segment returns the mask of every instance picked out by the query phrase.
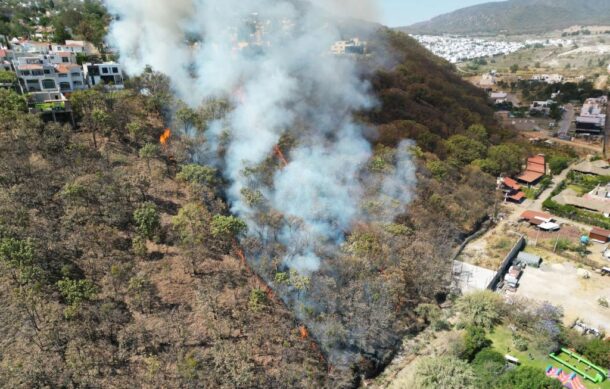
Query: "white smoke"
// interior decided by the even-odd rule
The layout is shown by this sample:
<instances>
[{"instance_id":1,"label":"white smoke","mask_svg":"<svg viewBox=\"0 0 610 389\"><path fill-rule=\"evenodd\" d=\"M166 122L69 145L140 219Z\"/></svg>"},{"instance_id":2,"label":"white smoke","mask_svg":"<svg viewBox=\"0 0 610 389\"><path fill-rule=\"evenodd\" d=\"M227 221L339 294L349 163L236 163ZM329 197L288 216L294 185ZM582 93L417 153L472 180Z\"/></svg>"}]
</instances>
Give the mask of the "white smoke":
<instances>
[{"instance_id":1,"label":"white smoke","mask_svg":"<svg viewBox=\"0 0 610 389\"><path fill-rule=\"evenodd\" d=\"M269 158L282 136L288 134L297 141L287 153L288 165L274 173L272 186L259 184L259 189L272 209L284 215L286 221L277 238L287 249L283 264L303 274L309 274L321 268L329 248L337 248L354 223L361 221L388 221L410 201L415 172L406 143L401 146L395 157L396 167L382 177L363 174L372 156L371 146L363 136L363 128L352 119L351 112L374 107L375 101L370 97L368 85L359 78L353 59L332 56L329 51L334 42L343 39L339 29L339 18L331 15L342 13L341 17L371 15L373 9L372 2L352 0L347 2L319 0L300 1L280 0L106 0L110 12L117 16L109 34L108 42L119 50L121 62L130 75L140 74L148 65L170 77L178 95L193 107L210 98L231 98L234 108L225 119L209 124L207 134L209 147L216 147L225 127L230 131L229 142L220 164L230 185L227 191L234 212L246 219L252 233L259 229L254 209L242 199L242 189L251 187L251 179L244 174L245 168L253 168ZM372 186L376 187L378 202L385 208L374 216L363 209L363 200Z\"/></svg>"}]
</instances>

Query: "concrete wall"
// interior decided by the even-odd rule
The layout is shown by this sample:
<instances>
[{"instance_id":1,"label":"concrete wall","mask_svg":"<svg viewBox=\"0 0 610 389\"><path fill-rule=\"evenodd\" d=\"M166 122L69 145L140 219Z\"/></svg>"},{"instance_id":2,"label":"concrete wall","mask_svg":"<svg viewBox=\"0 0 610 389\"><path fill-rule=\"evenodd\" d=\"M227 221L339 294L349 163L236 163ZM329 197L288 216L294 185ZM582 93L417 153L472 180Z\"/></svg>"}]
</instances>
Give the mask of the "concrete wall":
<instances>
[{"instance_id":1,"label":"concrete wall","mask_svg":"<svg viewBox=\"0 0 610 389\"><path fill-rule=\"evenodd\" d=\"M498 270L495 276L488 285L487 289L491 290L495 290L499 282L503 280L504 276L508 271L519 252L522 251L526 244L525 238L522 235L517 242L503 261Z\"/></svg>"}]
</instances>

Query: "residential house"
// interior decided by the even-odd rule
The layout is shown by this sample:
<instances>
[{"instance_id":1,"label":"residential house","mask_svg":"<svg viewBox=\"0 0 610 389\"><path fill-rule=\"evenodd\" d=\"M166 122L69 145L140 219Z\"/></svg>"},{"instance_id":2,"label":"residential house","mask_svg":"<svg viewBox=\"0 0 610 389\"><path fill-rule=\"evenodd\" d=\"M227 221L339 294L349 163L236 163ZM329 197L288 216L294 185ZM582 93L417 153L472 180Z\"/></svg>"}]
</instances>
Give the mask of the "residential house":
<instances>
[{"instance_id":1,"label":"residential house","mask_svg":"<svg viewBox=\"0 0 610 389\"><path fill-rule=\"evenodd\" d=\"M520 220L526 221L531 224L537 225L545 222L549 222L553 221L552 215L544 212L534 211L528 211L523 212L520 216Z\"/></svg>"},{"instance_id":2,"label":"residential house","mask_svg":"<svg viewBox=\"0 0 610 389\"><path fill-rule=\"evenodd\" d=\"M62 45L63 44L52 44L52 51L60 53L60 52L76 54L85 54L84 42L80 41L66 41L66 43Z\"/></svg>"},{"instance_id":3,"label":"residential house","mask_svg":"<svg viewBox=\"0 0 610 389\"><path fill-rule=\"evenodd\" d=\"M490 97L494 104L501 104L507 102L508 98L508 94L504 92L492 92L491 94L490 92Z\"/></svg>"},{"instance_id":4,"label":"residential house","mask_svg":"<svg viewBox=\"0 0 610 389\"><path fill-rule=\"evenodd\" d=\"M106 62L108 63L94 64L89 63L84 65L84 73L87 84L92 87L100 84L117 89L124 89L124 84L121 66L114 62Z\"/></svg>"},{"instance_id":5,"label":"residential house","mask_svg":"<svg viewBox=\"0 0 610 389\"><path fill-rule=\"evenodd\" d=\"M525 193L522 191L522 187L518 183L518 182L513 179L509 177L503 177L500 182L500 187L504 194L505 201L509 201L517 203L521 203L526 197Z\"/></svg>"},{"instance_id":6,"label":"residential house","mask_svg":"<svg viewBox=\"0 0 610 389\"><path fill-rule=\"evenodd\" d=\"M41 42L26 40L21 41L17 40L12 42L12 48L15 53L34 54L48 54L51 50L51 43L47 42Z\"/></svg>"},{"instance_id":7,"label":"residential house","mask_svg":"<svg viewBox=\"0 0 610 389\"><path fill-rule=\"evenodd\" d=\"M335 42L331 47L331 52L336 55L354 54L361 55L365 53L366 47L366 42L360 41L357 37L350 40L340 41Z\"/></svg>"},{"instance_id":8,"label":"residential house","mask_svg":"<svg viewBox=\"0 0 610 389\"><path fill-rule=\"evenodd\" d=\"M610 164L605 160L599 160L593 161L584 161L573 166L571 170L582 173L587 174L602 176L610 176Z\"/></svg>"},{"instance_id":9,"label":"residential house","mask_svg":"<svg viewBox=\"0 0 610 389\"><path fill-rule=\"evenodd\" d=\"M546 115L549 115L551 110L551 106L556 102L552 100L548 100L546 101L534 101L530 106L530 112L538 112L542 113Z\"/></svg>"}]
</instances>

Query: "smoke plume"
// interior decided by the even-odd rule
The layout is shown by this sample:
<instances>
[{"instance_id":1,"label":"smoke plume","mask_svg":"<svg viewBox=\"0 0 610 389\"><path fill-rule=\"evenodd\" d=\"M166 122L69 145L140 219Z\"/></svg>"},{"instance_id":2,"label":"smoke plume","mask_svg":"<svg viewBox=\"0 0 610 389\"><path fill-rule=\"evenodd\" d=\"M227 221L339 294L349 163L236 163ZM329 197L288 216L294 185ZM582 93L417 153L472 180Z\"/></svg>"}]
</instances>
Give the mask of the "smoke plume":
<instances>
[{"instance_id":1,"label":"smoke plume","mask_svg":"<svg viewBox=\"0 0 610 389\"><path fill-rule=\"evenodd\" d=\"M248 222L249 237L260 242L258 252L249 252L248 258L259 269L267 269L259 263L264 257L279 261L279 270L309 277L322 270L332 274L347 234L359 223L390 223L410 202L415 180L415 169L411 159L409 142L405 142L389 156L375 162L372 147L363 134L368 130L353 119L352 112L373 108L377 103L371 96L369 85L359 75L354 57L331 55L330 48L336 41L353 38L341 36L340 26L343 20L337 16L369 16L374 8L372 2L361 1L293 0L106 0L110 12L118 16L111 27L108 42L120 51L121 62L128 74L137 75L148 66L169 76L178 96L193 107L211 99L228 99L232 108L223 118L207 123L206 142L201 154L209 157L206 163L217 165L229 184L226 190L233 212ZM301 289L282 299L294 307L296 298L301 304L308 299ZM273 285L273 271L263 271L263 275ZM286 163L277 162L277 152L284 152Z\"/></svg>"}]
</instances>

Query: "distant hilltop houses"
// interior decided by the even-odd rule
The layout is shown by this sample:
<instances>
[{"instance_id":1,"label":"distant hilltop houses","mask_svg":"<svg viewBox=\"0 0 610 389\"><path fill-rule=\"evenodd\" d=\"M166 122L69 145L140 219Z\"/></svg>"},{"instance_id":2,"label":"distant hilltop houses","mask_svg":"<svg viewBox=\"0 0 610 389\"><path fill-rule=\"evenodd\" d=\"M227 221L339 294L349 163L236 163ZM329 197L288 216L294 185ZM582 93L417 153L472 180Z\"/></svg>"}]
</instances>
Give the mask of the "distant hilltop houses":
<instances>
[{"instance_id":1,"label":"distant hilltop houses","mask_svg":"<svg viewBox=\"0 0 610 389\"><path fill-rule=\"evenodd\" d=\"M412 37L429 50L441 57L452 63L462 62L473 59L509 54L531 46L554 47L569 46L573 45L574 41L566 39L534 40L528 40L524 42L514 42L490 40L481 38L464 37L448 35L412 35Z\"/></svg>"},{"instance_id":2,"label":"distant hilltop houses","mask_svg":"<svg viewBox=\"0 0 610 389\"><path fill-rule=\"evenodd\" d=\"M350 40L344 40L335 42L332 46L330 50L332 54L337 55L364 55L366 52L366 42L362 41L358 38L354 38Z\"/></svg>"},{"instance_id":3,"label":"distant hilltop houses","mask_svg":"<svg viewBox=\"0 0 610 389\"><path fill-rule=\"evenodd\" d=\"M54 119L66 113L71 119L71 111L69 101L69 95L75 91L87 89L99 85L112 89L124 89L124 83L123 72L119 63L112 62L94 63L86 62L90 58L99 55L98 51L90 42L69 40L62 43L41 42L16 39L10 41L8 47L0 46L0 70L15 73L16 84L0 84L0 87L13 88L28 97L31 112L49 114Z\"/></svg>"}]
</instances>

